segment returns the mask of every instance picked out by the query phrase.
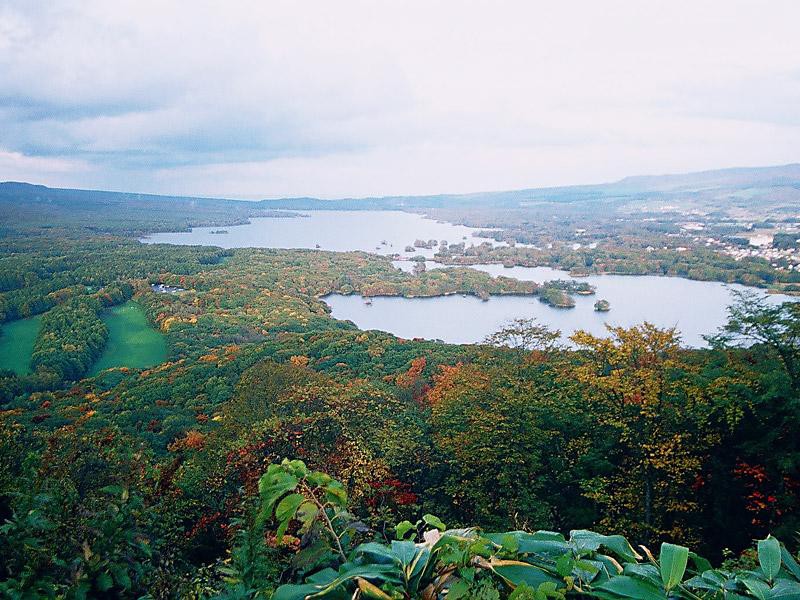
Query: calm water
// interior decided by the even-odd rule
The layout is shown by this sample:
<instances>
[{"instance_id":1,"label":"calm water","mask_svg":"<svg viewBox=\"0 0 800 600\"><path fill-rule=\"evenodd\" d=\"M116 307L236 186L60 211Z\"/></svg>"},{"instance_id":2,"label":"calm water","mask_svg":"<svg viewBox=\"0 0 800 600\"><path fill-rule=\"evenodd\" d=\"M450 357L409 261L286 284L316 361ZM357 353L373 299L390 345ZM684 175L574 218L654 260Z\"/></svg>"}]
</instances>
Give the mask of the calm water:
<instances>
[{"instance_id":1,"label":"calm water","mask_svg":"<svg viewBox=\"0 0 800 600\"><path fill-rule=\"evenodd\" d=\"M185 245L208 245L226 248L253 247L292 248L316 248L332 251L347 251L358 250L383 254L399 254L405 256L423 255L431 258L437 249L418 248L414 253L405 253L404 248L418 240L446 240L450 243L464 242L468 246L488 242L494 245L505 245L489 239L474 236L478 229L428 219L418 214L395 211L326 211L308 211L305 217L291 218L254 218L250 224L223 228L230 233L224 234L211 234L220 227L197 227L190 232L154 234L140 241L148 243L165 243Z\"/></svg>"},{"instance_id":2,"label":"calm water","mask_svg":"<svg viewBox=\"0 0 800 600\"><path fill-rule=\"evenodd\" d=\"M533 298L512 296L491 298L487 303L473 297L451 296L435 298L373 298L371 307L359 296L332 295L325 298L335 318L353 321L361 329L381 329L405 338L421 337L455 343L477 343L513 318L534 318L562 331L565 337L581 328L597 335L606 335L605 324L629 326L648 321L662 327L678 326L684 345L698 347L706 345L701 335L715 332L726 320L726 307L731 303L733 291L749 289L742 286L655 276L623 276L605 275L579 278L598 288L595 296L575 296L576 306L572 309L558 309L550 307ZM529 268L523 267L505 268L501 265L487 264L472 267L493 274L540 282L556 279L570 279L565 272L545 267ZM612 311L605 313L594 312L594 302L601 298L610 301ZM788 299L784 296L770 296L770 301L778 302ZM441 265L428 263L428 268L441 268Z\"/></svg>"},{"instance_id":3,"label":"calm water","mask_svg":"<svg viewBox=\"0 0 800 600\"><path fill-rule=\"evenodd\" d=\"M580 278L597 287L596 296L576 296L576 308L568 310L550 308L534 298L514 297L494 297L487 303L476 298L456 296L428 299L376 298L368 307L360 297L333 295L326 298L335 318L351 320L363 329L381 329L405 338L422 337L456 343L479 342L511 319L534 317L568 335L580 328L601 336L606 333L605 324L630 326L647 320L662 327L677 326L682 333L684 344L692 346L705 346L702 335L712 333L726 321L726 307L730 304L733 290L746 287L652 276L609 276ZM421 255L431 259L436 249L418 249L412 254L403 251L417 239L446 240L450 243L466 242L467 246L489 241L494 245L502 245L475 235L476 229L431 220L417 214L394 211L309 211L304 218L260 218L247 225L227 227L228 234L210 234L215 228L196 228L190 232L156 234L141 241L149 243L166 243L190 245L213 245L227 248L242 247L311 248L337 251L359 250L382 254L400 254L403 259ZM566 272L546 268L504 267L500 265L476 265L472 267L491 274L539 282L569 278ZM595 313L593 305L599 298L611 302L611 312ZM394 261L395 267L408 271L413 268L413 261ZM427 260L426 268L446 268L442 264ZM777 302L788 298L778 296L770 299Z\"/></svg>"}]
</instances>

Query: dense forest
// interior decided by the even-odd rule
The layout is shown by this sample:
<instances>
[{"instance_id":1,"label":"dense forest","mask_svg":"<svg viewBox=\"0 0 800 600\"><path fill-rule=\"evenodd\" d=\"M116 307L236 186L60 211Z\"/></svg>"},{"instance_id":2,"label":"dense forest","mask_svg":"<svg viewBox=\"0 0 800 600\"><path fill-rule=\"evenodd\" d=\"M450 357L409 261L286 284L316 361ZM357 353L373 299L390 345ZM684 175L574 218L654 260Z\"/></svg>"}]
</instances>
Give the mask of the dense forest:
<instances>
[{"instance_id":1,"label":"dense forest","mask_svg":"<svg viewBox=\"0 0 800 600\"><path fill-rule=\"evenodd\" d=\"M390 258L362 253L143 245L129 235L159 228L145 219L129 231L97 223L103 234L66 220L22 231L7 222L0 244L0 323L43 315L27 373L0 372L0 591L8 598L451 598L797 598L800 591L796 533L800 530L800 303L773 305L743 294L708 349L686 349L675 330L653 327L613 328L602 338L579 331L564 345L557 333L531 320L511 323L482 344L460 346L399 338L332 319L322 298L329 293L408 296L578 293L557 282L548 287L459 268L409 274L392 267ZM106 342L105 311L132 299L168 342L169 361L146 369L114 368L86 377Z\"/></svg>"}]
</instances>

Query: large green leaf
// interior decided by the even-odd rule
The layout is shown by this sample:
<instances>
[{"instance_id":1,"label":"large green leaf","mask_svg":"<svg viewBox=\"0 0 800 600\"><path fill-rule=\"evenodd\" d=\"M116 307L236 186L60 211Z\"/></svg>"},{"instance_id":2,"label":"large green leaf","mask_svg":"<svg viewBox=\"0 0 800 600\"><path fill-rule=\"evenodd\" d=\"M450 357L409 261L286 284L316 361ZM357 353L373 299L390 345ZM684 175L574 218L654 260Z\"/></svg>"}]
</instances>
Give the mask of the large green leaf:
<instances>
[{"instance_id":1,"label":"large green leaf","mask_svg":"<svg viewBox=\"0 0 800 600\"><path fill-rule=\"evenodd\" d=\"M274 593L271 598L271 600L304 600L308 596L317 593L321 588L321 586L314 584L303 584L301 585L287 584L279 587Z\"/></svg>"},{"instance_id":2,"label":"large green leaf","mask_svg":"<svg viewBox=\"0 0 800 600\"><path fill-rule=\"evenodd\" d=\"M800 581L800 565L786 548L782 546L781 549L781 554L783 562L787 570L796 580Z\"/></svg>"},{"instance_id":3,"label":"large green leaf","mask_svg":"<svg viewBox=\"0 0 800 600\"><path fill-rule=\"evenodd\" d=\"M768 584L758 579L752 578L742 578L741 581L750 593L759 600L767 600L770 589Z\"/></svg>"},{"instance_id":4,"label":"large green leaf","mask_svg":"<svg viewBox=\"0 0 800 600\"><path fill-rule=\"evenodd\" d=\"M598 563L602 565L601 578L607 578L611 576L622 574L624 569L620 563L611 557L604 554L595 554L592 560L592 562Z\"/></svg>"},{"instance_id":5,"label":"large green leaf","mask_svg":"<svg viewBox=\"0 0 800 600\"><path fill-rule=\"evenodd\" d=\"M531 564L519 561L492 559L489 563L492 570L506 582L509 586L513 588L523 583L532 588L536 589L540 584L548 582L554 583L563 587L563 582L554 577L544 570Z\"/></svg>"},{"instance_id":6,"label":"large green leaf","mask_svg":"<svg viewBox=\"0 0 800 600\"><path fill-rule=\"evenodd\" d=\"M446 526L440 519L434 515L429 514L425 514L422 518L423 522L428 525L434 527L440 531L446 531Z\"/></svg>"},{"instance_id":7,"label":"large green leaf","mask_svg":"<svg viewBox=\"0 0 800 600\"><path fill-rule=\"evenodd\" d=\"M408 593L415 592L423 575L429 565L432 550L426 546L419 546L410 541L393 540L389 548L377 543L364 544L357 549L355 554L365 556L369 555L376 558L382 562L392 562L398 565L402 571Z\"/></svg>"},{"instance_id":8,"label":"large green leaf","mask_svg":"<svg viewBox=\"0 0 800 600\"><path fill-rule=\"evenodd\" d=\"M800 599L800 583L786 579L778 579L773 587L770 591L767 597L771 600L796 600Z\"/></svg>"},{"instance_id":9,"label":"large green leaf","mask_svg":"<svg viewBox=\"0 0 800 600\"><path fill-rule=\"evenodd\" d=\"M638 600L664 600L668 597L663 590L648 581L639 579L632 577L623 575L623 576L614 577L593 589L593 595L599 598L606 600L633 599Z\"/></svg>"},{"instance_id":10,"label":"large green leaf","mask_svg":"<svg viewBox=\"0 0 800 600\"><path fill-rule=\"evenodd\" d=\"M627 563L624 568L624 575L646 580L657 587L661 587L662 583L661 573L657 567L653 564Z\"/></svg>"},{"instance_id":11,"label":"large green leaf","mask_svg":"<svg viewBox=\"0 0 800 600\"><path fill-rule=\"evenodd\" d=\"M699 573L703 573L713 569L711 563L705 558L699 555L694 552L690 551L688 556L694 565L694 572Z\"/></svg>"},{"instance_id":12,"label":"large green leaf","mask_svg":"<svg viewBox=\"0 0 800 600\"><path fill-rule=\"evenodd\" d=\"M774 580L780 571L781 563L781 550L778 540L769 535L766 539L758 541L757 547L759 564L764 575L770 581Z\"/></svg>"},{"instance_id":13,"label":"large green leaf","mask_svg":"<svg viewBox=\"0 0 800 600\"><path fill-rule=\"evenodd\" d=\"M716 570L707 570L700 575L692 578L686 581L685 585L691 589L697 589L710 591L721 592L725 589L726 584L731 581L731 576L728 572Z\"/></svg>"},{"instance_id":14,"label":"large green leaf","mask_svg":"<svg viewBox=\"0 0 800 600\"><path fill-rule=\"evenodd\" d=\"M363 596L365 598L372 600L392 600L392 597L387 594L375 585L364 579L359 577L357 580L357 585Z\"/></svg>"},{"instance_id":15,"label":"large green leaf","mask_svg":"<svg viewBox=\"0 0 800 600\"><path fill-rule=\"evenodd\" d=\"M317 505L309 501L304 501L299 507L296 512L296 517L302 524L305 529L309 528L320 512Z\"/></svg>"},{"instance_id":16,"label":"large green leaf","mask_svg":"<svg viewBox=\"0 0 800 600\"><path fill-rule=\"evenodd\" d=\"M275 515L279 522L285 521L291 519L295 514L300 505L306 500L302 494L294 493L283 498L278 504L275 511Z\"/></svg>"},{"instance_id":17,"label":"large green leaf","mask_svg":"<svg viewBox=\"0 0 800 600\"><path fill-rule=\"evenodd\" d=\"M418 551L411 565L406 568L406 575L408 583L408 591L413 593L417 591L423 578L425 578L429 565L432 569L435 562L430 560L432 555L430 549L426 547L421 547Z\"/></svg>"},{"instance_id":18,"label":"large green leaf","mask_svg":"<svg viewBox=\"0 0 800 600\"><path fill-rule=\"evenodd\" d=\"M280 497L286 493L295 489L298 483L298 479L294 475L278 470L269 471L259 481L259 490L262 500L262 511L267 518L271 513L273 507ZM272 467L277 465L270 465Z\"/></svg>"},{"instance_id":19,"label":"large green leaf","mask_svg":"<svg viewBox=\"0 0 800 600\"><path fill-rule=\"evenodd\" d=\"M397 539L403 540L409 532L416 529L416 525L407 520L398 523L395 527L395 531Z\"/></svg>"},{"instance_id":20,"label":"large green leaf","mask_svg":"<svg viewBox=\"0 0 800 600\"><path fill-rule=\"evenodd\" d=\"M391 550L404 570L413 562L417 552L417 546L412 541L405 541L395 540L391 542Z\"/></svg>"},{"instance_id":21,"label":"large green leaf","mask_svg":"<svg viewBox=\"0 0 800 600\"><path fill-rule=\"evenodd\" d=\"M308 576L306 579L306 583L327 585L338 577L339 573L335 570L329 567Z\"/></svg>"},{"instance_id":22,"label":"large green leaf","mask_svg":"<svg viewBox=\"0 0 800 600\"><path fill-rule=\"evenodd\" d=\"M397 584L401 583L401 579L395 565L353 565L349 563L342 566L337 577L326 583L296 585L292 584L280 586L272 596L272 600L303 600L307 598L321 598L332 597L338 593L341 587L360 578L368 579Z\"/></svg>"},{"instance_id":23,"label":"large green leaf","mask_svg":"<svg viewBox=\"0 0 800 600\"><path fill-rule=\"evenodd\" d=\"M572 550L571 546L567 543L562 535L554 532L540 531L533 533L518 531L512 531L514 532L486 534L485 537L499 546L508 546L508 539L511 538L515 541L517 547L516 552L523 554L538 554L554 558L554 559Z\"/></svg>"},{"instance_id":24,"label":"large green leaf","mask_svg":"<svg viewBox=\"0 0 800 600\"><path fill-rule=\"evenodd\" d=\"M570 540L575 543L576 547L582 551L596 551L602 546L606 548L624 560L630 562L634 562L642 558L632 547L626 539L620 535L603 535L593 532L585 530L573 530L570 535Z\"/></svg>"},{"instance_id":25,"label":"large green leaf","mask_svg":"<svg viewBox=\"0 0 800 600\"><path fill-rule=\"evenodd\" d=\"M353 556L361 563L370 562L380 564L394 564L400 567L401 565L400 560L396 553L390 548L382 544L375 542L370 542L359 545L354 551Z\"/></svg>"},{"instance_id":26,"label":"large green leaf","mask_svg":"<svg viewBox=\"0 0 800 600\"><path fill-rule=\"evenodd\" d=\"M689 552L688 548L681 546L663 542L659 558L660 566L661 578L665 588L669 591L682 582L687 567Z\"/></svg>"},{"instance_id":27,"label":"large green leaf","mask_svg":"<svg viewBox=\"0 0 800 600\"><path fill-rule=\"evenodd\" d=\"M324 487L325 493L325 499L334 506L345 507L347 506L347 493L343 486L340 482L334 480Z\"/></svg>"}]
</instances>

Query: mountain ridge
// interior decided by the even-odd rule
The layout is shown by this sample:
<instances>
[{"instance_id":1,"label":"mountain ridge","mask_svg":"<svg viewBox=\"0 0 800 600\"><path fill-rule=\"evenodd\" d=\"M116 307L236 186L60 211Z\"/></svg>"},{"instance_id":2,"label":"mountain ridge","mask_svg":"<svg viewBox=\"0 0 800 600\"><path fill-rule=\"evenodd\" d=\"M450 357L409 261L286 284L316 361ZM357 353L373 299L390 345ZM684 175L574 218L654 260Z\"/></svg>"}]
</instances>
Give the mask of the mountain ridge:
<instances>
[{"instance_id":1,"label":"mountain ridge","mask_svg":"<svg viewBox=\"0 0 800 600\"><path fill-rule=\"evenodd\" d=\"M518 199L563 199L567 195L583 200L587 195L600 199L612 196L677 191L690 191L699 184L720 188L762 185L800 187L800 163L758 167L735 167L683 173L672 173L657 175L634 175L610 182L461 193L447 193L423 195L396 195L323 199L310 196L299 196L253 200L198 196L191 196L52 187L29 182L11 181L0 182L0 200L14 193L31 192L65 197L74 194L94 196L105 196L104 200L161 200L190 202L231 203L244 207L301 209L340 208L371 204L377 208L414 208L456 202L466 205L494 200L509 202Z\"/></svg>"}]
</instances>

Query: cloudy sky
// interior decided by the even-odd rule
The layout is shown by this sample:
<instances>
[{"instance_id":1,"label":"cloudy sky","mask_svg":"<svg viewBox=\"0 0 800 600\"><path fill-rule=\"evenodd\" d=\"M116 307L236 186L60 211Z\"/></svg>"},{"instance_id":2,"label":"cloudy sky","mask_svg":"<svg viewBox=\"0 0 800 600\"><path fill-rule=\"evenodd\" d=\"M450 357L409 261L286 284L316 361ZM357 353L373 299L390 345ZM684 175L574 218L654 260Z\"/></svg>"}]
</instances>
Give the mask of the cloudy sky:
<instances>
[{"instance_id":1,"label":"cloudy sky","mask_svg":"<svg viewBox=\"0 0 800 600\"><path fill-rule=\"evenodd\" d=\"M796 0L609 0L597 1L343 0L169 1L161 0L0 0L0 180L22 180L58 186L249 198L312 195L325 197L477 191L605 181L633 174L653 174L732 166L781 164L800 161L800 3Z\"/></svg>"}]
</instances>

